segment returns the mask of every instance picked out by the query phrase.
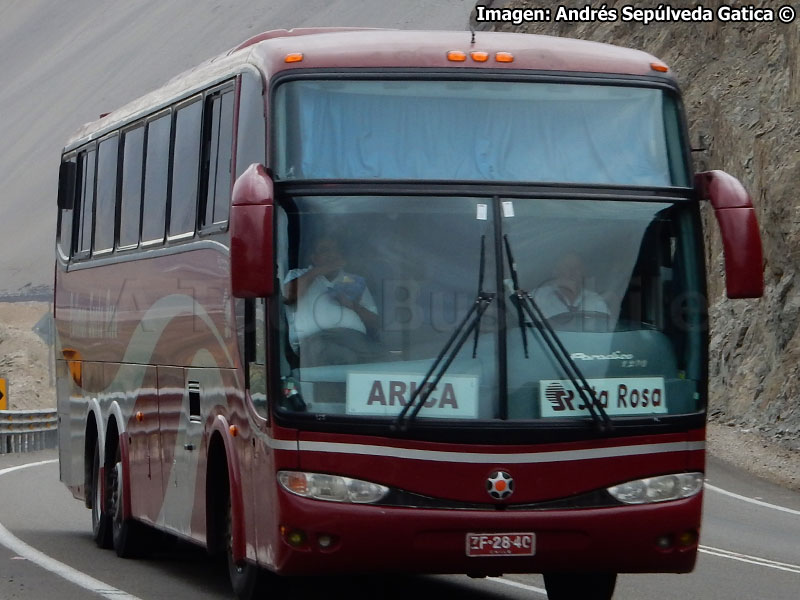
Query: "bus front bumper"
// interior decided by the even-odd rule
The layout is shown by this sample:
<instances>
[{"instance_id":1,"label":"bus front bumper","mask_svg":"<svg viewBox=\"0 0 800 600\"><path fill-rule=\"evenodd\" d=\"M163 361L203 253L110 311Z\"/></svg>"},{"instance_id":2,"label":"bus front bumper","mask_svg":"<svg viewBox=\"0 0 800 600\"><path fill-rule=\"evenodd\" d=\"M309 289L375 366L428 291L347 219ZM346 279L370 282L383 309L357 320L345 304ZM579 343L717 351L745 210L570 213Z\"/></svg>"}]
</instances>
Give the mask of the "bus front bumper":
<instances>
[{"instance_id":1,"label":"bus front bumper","mask_svg":"<svg viewBox=\"0 0 800 600\"><path fill-rule=\"evenodd\" d=\"M279 531L267 554L274 558L267 567L285 575L349 573L461 573L478 576L508 573L573 572L649 572L680 573L692 571L696 562L703 493L686 499L654 504L585 509L524 511L512 510L452 510L405 508L347 504L310 500L280 492ZM532 556L467 556L468 534L499 534L503 533L533 534Z\"/></svg>"}]
</instances>

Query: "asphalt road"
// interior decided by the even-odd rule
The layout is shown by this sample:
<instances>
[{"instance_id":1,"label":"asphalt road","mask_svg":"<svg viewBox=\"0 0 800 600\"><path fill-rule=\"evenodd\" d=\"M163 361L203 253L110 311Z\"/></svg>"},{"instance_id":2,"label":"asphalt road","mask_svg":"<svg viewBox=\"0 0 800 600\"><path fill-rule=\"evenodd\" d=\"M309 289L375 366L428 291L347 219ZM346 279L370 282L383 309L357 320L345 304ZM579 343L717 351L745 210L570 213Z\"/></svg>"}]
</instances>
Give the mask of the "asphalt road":
<instances>
[{"instance_id":1,"label":"asphalt road","mask_svg":"<svg viewBox=\"0 0 800 600\"><path fill-rule=\"evenodd\" d=\"M184 599L198 600L231 598L224 566L211 560L201 550L179 543L165 543L156 554L145 560L124 560L96 547L90 537L90 512L59 483L54 451L33 454L0 456L0 599L21 600L102 598L130 600ZM800 495L771 485L711 459L709 464L701 552L696 571L688 575L621 575L615 600L682 600L687 598L709 600L796 600L800 595ZM433 597L471 600L490 599L544 598L542 577L516 575L497 579L472 580L464 576L380 577L352 579L344 578L317 578L292 582L292 596L299 598L327 598L346 597L350 600L385 598ZM15 471L8 469L28 463L32 465Z\"/></svg>"}]
</instances>

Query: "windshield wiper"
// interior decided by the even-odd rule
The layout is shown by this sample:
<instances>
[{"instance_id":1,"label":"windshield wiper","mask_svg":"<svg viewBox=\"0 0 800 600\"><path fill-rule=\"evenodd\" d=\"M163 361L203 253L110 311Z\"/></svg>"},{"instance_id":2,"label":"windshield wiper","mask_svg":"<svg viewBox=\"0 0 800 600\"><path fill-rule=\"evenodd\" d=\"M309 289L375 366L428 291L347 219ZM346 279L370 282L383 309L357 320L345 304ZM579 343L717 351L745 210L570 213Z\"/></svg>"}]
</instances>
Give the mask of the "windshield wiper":
<instances>
[{"instance_id":1,"label":"windshield wiper","mask_svg":"<svg viewBox=\"0 0 800 600\"><path fill-rule=\"evenodd\" d=\"M485 235L481 235L481 240L478 291L473 305L456 328L407 403L395 419L392 428L398 430L406 430L409 422L416 418L419 413L472 332L474 331L475 336L473 348L473 358L476 357L479 332L482 315L494 299L496 294L483 291L483 284L485 265Z\"/></svg>"},{"instance_id":2,"label":"windshield wiper","mask_svg":"<svg viewBox=\"0 0 800 600\"><path fill-rule=\"evenodd\" d=\"M589 385L585 377L529 292L524 290L519 287L516 265L513 258L508 236L504 235L505 248L514 287L514 300L519 312L519 320L522 331L525 357L528 358L524 313L529 317L547 346L574 387L590 414L598 430L602 433L610 432L613 428L611 421L593 389Z\"/></svg>"}]
</instances>

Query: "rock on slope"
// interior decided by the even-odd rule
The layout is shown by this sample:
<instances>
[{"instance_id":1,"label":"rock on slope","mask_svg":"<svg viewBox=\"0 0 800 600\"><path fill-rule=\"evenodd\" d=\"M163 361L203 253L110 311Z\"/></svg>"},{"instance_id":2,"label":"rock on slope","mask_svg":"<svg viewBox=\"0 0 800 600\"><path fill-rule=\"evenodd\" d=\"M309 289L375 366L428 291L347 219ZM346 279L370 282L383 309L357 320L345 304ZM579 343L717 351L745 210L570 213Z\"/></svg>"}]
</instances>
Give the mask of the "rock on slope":
<instances>
[{"instance_id":1,"label":"rock on slope","mask_svg":"<svg viewBox=\"0 0 800 600\"><path fill-rule=\"evenodd\" d=\"M739 178L751 194L755 204L764 242L766 294L762 300L726 300L721 240L709 210L705 210L711 327L711 417L758 429L797 443L800 438L800 273L800 201L797 190L800 173L800 18L793 23L723 23L716 19L712 22L684 23L562 23L494 24L492 29L574 37L640 49L657 56L671 67L681 86L689 119L692 146L708 148L695 156L697 170L722 169ZM531 1L492 2L492 7L538 8L546 5ZM720 1L687 2L669 2L672 7L719 7ZM630 1L611 1L591 5L619 9ZM578 9L589 2L564 0L558 4ZM764 3L776 7L782 3Z\"/></svg>"}]
</instances>

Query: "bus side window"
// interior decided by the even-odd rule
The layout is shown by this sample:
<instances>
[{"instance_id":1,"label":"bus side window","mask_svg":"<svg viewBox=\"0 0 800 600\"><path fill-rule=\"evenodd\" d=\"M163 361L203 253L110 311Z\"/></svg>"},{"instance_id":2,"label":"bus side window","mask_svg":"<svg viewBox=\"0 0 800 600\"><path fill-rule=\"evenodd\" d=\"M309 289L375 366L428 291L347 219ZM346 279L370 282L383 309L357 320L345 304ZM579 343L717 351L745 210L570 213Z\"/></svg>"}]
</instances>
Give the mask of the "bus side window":
<instances>
[{"instance_id":1,"label":"bus side window","mask_svg":"<svg viewBox=\"0 0 800 600\"><path fill-rule=\"evenodd\" d=\"M172 161L173 165L169 227L170 237L194 234L196 226L198 182L200 161L200 151L202 124L202 110L203 104L198 97L177 108L175 122L175 140Z\"/></svg>"},{"instance_id":2,"label":"bus side window","mask_svg":"<svg viewBox=\"0 0 800 600\"><path fill-rule=\"evenodd\" d=\"M87 257L91 248L93 224L95 186L95 159L96 151L92 149L80 154L78 172L79 176L80 221L77 242L77 253L79 257Z\"/></svg>"},{"instance_id":3,"label":"bus side window","mask_svg":"<svg viewBox=\"0 0 800 600\"><path fill-rule=\"evenodd\" d=\"M103 253L112 250L114 242L117 187L118 145L119 136L114 135L101 141L98 147L96 206L95 211L93 250L94 254Z\"/></svg>"},{"instance_id":4,"label":"bus side window","mask_svg":"<svg viewBox=\"0 0 800 600\"><path fill-rule=\"evenodd\" d=\"M68 260L72 256L73 242L73 226L75 211L74 211L77 193L77 157L73 156L63 161L59 182L59 210L57 231L58 235L58 246L63 257Z\"/></svg>"},{"instance_id":5,"label":"bus side window","mask_svg":"<svg viewBox=\"0 0 800 600\"><path fill-rule=\"evenodd\" d=\"M144 161L144 126L140 125L124 133L124 141L119 226L119 248L133 248L138 247L141 216L143 171Z\"/></svg>"},{"instance_id":6,"label":"bus side window","mask_svg":"<svg viewBox=\"0 0 800 600\"><path fill-rule=\"evenodd\" d=\"M170 146L171 116L169 112L164 112L148 123L146 137L145 178L142 217L142 242L150 244L163 242L165 230L168 175Z\"/></svg>"},{"instance_id":7,"label":"bus side window","mask_svg":"<svg viewBox=\"0 0 800 600\"><path fill-rule=\"evenodd\" d=\"M233 87L207 95L205 102L205 113L203 133L203 165L204 171L202 181L202 212L201 218L203 228L208 228L214 225L221 225L227 222L231 195L232 179L231 169L232 163L233 118L234 98Z\"/></svg>"}]
</instances>

